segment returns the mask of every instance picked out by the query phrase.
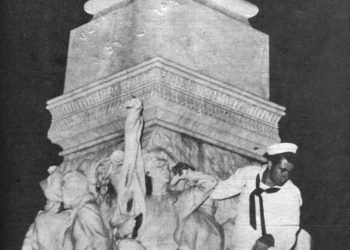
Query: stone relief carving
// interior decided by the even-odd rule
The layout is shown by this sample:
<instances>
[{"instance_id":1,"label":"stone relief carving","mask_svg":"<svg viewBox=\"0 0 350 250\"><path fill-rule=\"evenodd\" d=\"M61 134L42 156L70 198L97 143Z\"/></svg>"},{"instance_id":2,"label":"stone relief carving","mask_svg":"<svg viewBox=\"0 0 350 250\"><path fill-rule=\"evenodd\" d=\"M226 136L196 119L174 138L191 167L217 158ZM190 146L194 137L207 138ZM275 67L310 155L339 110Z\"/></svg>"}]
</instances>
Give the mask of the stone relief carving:
<instances>
[{"instance_id":1,"label":"stone relief carving","mask_svg":"<svg viewBox=\"0 0 350 250\"><path fill-rule=\"evenodd\" d=\"M138 239L144 244L147 249L197 249L198 246L202 249L222 249L223 245L223 236L220 225L215 221L214 217L204 212L196 211L201 205L206 200L216 184L216 179L210 175L197 171L193 171L194 169L187 164L180 162L172 167L168 166L175 161L165 150L159 148L147 153L145 163L145 167L150 185L151 189L146 197L147 211L143 227L141 227ZM199 227L203 237L208 234L212 235L210 244L195 236ZM171 190L170 188L186 180L183 189L177 190ZM173 173L171 176L171 168Z\"/></svg>"},{"instance_id":2,"label":"stone relief carving","mask_svg":"<svg viewBox=\"0 0 350 250\"><path fill-rule=\"evenodd\" d=\"M187 136L160 127L156 127L145 143L147 149L157 148L161 148L174 158L180 161L188 162L198 170L204 172L221 179L226 179L236 171L240 167L259 163L255 161L209 144L203 143ZM222 223L228 223L224 228L229 228L230 219L234 217L236 212L238 199L230 199L218 202L215 206L216 211L215 216L216 220Z\"/></svg>"},{"instance_id":3,"label":"stone relief carving","mask_svg":"<svg viewBox=\"0 0 350 250\"><path fill-rule=\"evenodd\" d=\"M48 170L49 174L50 174L48 178L40 183L40 185L44 194L47 199L46 204L43 210L39 212L34 221L29 228L28 232L26 233L22 248L22 250L52 249L63 249L63 243L65 232L71 216L71 211L65 211L61 212L62 194L61 185L63 177L63 174L58 166L51 166Z\"/></svg>"},{"instance_id":4,"label":"stone relief carving","mask_svg":"<svg viewBox=\"0 0 350 250\"><path fill-rule=\"evenodd\" d=\"M66 158L62 166L49 169L50 177L45 181L51 185L42 186L48 201L44 211L40 212L28 232L23 245L23 249L79 249L89 247L101 249L211 249L224 249L224 230L214 216L219 204L208 198L216 183L216 177L231 173L243 161L242 157L161 127L157 127L149 131L141 145L141 135L143 123L141 114L142 110L141 102L135 98L127 104L129 108L125 131L125 141L111 142ZM57 217L60 221L56 227L47 228ZM137 173L144 174L141 182ZM228 162L233 166L227 170ZM38 248L35 244L41 244L43 248ZM45 232L41 237L35 235ZM44 246L50 243L56 246ZM58 195L52 197L52 192Z\"/></svg>"},{"instance_id":5,"label":"stone relief carving","mask_svg":"<svg viewBox=\"0 0 350 250\"><path fill-rule=\"evenodd\" d=\"M113 243L106 226L103 221L101 212L94 196L90 190L90 184L88 179L81 171L73 171L66 174L63 179L62 188L62 194L64 207L71 212L71 219L69 227L66 229L64 241L63 245L63 249L111 249Z\"/></svg>"}]
</instances>

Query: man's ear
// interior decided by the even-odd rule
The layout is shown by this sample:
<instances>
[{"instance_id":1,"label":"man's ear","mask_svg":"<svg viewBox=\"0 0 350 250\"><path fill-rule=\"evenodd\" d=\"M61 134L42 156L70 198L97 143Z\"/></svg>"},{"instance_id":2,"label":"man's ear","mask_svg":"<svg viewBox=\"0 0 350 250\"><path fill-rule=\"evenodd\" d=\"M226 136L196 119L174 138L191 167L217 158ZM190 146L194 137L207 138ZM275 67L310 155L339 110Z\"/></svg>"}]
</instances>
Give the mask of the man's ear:
<instances>
[{"instance_id":1,"label":"man's ear","mask_svg":"<svg viewBox=\"0 0 350 250\"><path fill-rule=\"evenodd\" d=\"M273 162L269 161L267 163L267 167L270 171L272 168L272 163Z\"/></svg>"}]
</instances>

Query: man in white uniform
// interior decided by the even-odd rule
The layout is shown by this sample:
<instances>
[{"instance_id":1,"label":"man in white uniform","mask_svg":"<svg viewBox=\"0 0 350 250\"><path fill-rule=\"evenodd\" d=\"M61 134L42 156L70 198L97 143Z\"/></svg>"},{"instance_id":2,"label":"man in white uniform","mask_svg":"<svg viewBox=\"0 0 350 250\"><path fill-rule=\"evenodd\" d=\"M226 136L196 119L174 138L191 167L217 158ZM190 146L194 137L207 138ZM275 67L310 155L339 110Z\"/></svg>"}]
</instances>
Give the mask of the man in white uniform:
<instances>
[{"instance_id":1,"label":"man in white uniform","mask_svg":"<svg viewBox=\"0 0 350 250\"><path fill-rule=\"evenodd\" d=\"M269 249L291 249L296 241L296 236L299 229L300 209L302 202L300 191L289 178L294 167L295 154L297 150L297 145L290 143L278 143L267 148L265 156L268 161L267 165L262 167L256 166L249 166L238 169L233 175L226 180L220 182L210 196L215 199L225 199L240 194L240 198L233 233L234 250Z\"/></svg>"}]
</instances>

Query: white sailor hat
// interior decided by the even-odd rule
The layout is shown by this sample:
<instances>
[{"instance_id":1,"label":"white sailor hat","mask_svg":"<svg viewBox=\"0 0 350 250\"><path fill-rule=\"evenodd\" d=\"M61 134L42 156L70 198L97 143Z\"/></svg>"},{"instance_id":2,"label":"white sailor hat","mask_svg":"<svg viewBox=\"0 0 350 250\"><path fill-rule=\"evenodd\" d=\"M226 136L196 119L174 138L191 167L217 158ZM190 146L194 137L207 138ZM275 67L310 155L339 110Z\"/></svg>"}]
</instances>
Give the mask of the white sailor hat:
<instances>
[{"instance_id":1,"label":"white sailor hat","mask_svg":"<svg viewBox=\"0 0 350 250\"><path fill-rule=\"evenodd\" d=\"M273 155L285 153L290 152L288 153L293 153L295 154L298 148L297 145L296 145L292 143L277 143L279 144L274 144L266 148L266 153L269 155Z\"/></svg>"}]
</instances>

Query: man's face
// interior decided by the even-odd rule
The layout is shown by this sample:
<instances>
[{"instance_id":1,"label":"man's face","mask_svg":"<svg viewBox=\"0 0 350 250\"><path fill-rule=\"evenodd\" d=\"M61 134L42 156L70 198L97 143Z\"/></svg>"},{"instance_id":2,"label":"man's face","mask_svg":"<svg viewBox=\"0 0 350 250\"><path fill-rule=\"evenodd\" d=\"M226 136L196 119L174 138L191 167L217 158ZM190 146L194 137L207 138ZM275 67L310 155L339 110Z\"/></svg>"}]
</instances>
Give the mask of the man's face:
<instances>
[{"instance_id":1,"label":"man's face","mask_svg":"<svg viewBox=\"0 0 350 250\"><path fill-rule=\"evenodd\" d=\"M64 207L68 209L74 207L79 201L79 197L83 196L82 195L82 190L81 190L76 186L80 184L65 180L63 181L62 192L62 199Z\"/></svg>"},{"instance_id":2,"label":"man's face","mask_svg":"<svg viewBox=\"0 0 350 250\"><path fill-rule=\"evenodd\" d=\"M170 179L170 172L168 163L166 160L156 156L155 154L154 156L150 157L148 161L146 163L146 169L148 170L148 174L151 178L152 176L153 181L158 181L164 183L169 183Z\"/></svg>"},{"instance_id":3,"label":"man's face","mask_svg":"<svg viewBox=\"0 0 350 250\"><path fill-rule=\"evenodd\" d=\"M270 170L270 177L272 181L273 181L275 185L281 186L283 185L290 179L292 170L294 169L294 165L288 162L288 161L284 159L283 158L281 162L277 164L272 166Z\"/></svg>"},{"instance_id":4,"label":"man's face","mask_svg":"<svg viewBox=\"0 0 350 250\"><path fill-rule=\"evenodd\" d=\"M119 162L115 162L113 165L110 176L111 182L115 188L117 188L119 184L119 178L123 164L123 161L117 161Z\"/></svg>"},{"instance_id":5,"label":"man's face","mask_svg":"<svg viewBox=\"0 0 350 250\"><path fill-rule=\"evenodd\" d=\"M62 197L63 203L65 208L69 208L73 207L74 203L74 191L67 181L63 181L62 192Z\"/></svg>"}]
</instances>

